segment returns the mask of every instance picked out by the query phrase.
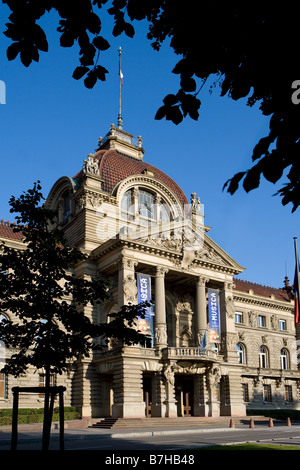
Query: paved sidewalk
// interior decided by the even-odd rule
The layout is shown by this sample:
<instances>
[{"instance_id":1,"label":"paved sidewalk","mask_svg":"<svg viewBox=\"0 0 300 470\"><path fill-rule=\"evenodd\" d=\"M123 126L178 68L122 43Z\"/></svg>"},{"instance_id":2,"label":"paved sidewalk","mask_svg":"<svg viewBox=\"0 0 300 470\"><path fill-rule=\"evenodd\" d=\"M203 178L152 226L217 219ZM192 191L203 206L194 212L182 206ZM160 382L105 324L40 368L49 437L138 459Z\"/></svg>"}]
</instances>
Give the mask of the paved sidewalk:
<instances>
[{"instance_id":1,"label":"paved sidewalk","mask_svg":"<svg viewBox=\"0 0 300 470\"><path fill-rule=\"evenodd\" d=\"M149 421L149 426L141 428L121 428L109 429L93 428L86 426L80 425L80 422L77 423L65 421L64 438L65 442L72 440L102 439L113 438L124 438L175 435L202 433L212 433L222 431L226 431L230 432L236 430L249 428L250 419L243 422L235 423L235 427L230 427L230 418L229 416L227 428L224 424L224 421L219 425L215 423L211 425L206 424L205 426L197 425L172 427L168 426L153 427ZM32 424L28 425L18 425L18 443L39 442L42 438L42 424ZM11 426L0 426L0 451L2 446L8 446L11 442ZM51 441L59 441L59 423L53 423L51 431ZM260 421L255 423L256 428L268 428L268 421ZM276 423L276 427L286 426L286 422L282 421ZM300 429L299 421L292 427Z\"/></svg>"},{"instance_id":2,"label":"paved sidewalk","mask_svg":"<svg viewBox=\"0 0 300 470\"><path fill-rule=\"evenodd\" d=\"M165 426L155 427L150 425L142 428L121 428L109 429L93 428L85 426L81 426L73 427L74 423L68 422L65 423L64 436L65 441L70 440L79 440L95 438L100 439L112 438L143 437L152 436L194 433L213 432L223 430L230 431L235 429L229 427L230 419L228 419L228 427L224 427L224 423L217 425L217 424L201 426L194 425L185 427L181 426L175 427ZM42 437L42 424L18 425L18 442L29 442L40 441ZM6 446L11 443L11 426L0 426L0 451L2 444ZM51 431L51 439L59 440L59 423L53 423ZM249 427L249 425L238 423L234 428L240 428Z\"/></svg>"}]
</instances>

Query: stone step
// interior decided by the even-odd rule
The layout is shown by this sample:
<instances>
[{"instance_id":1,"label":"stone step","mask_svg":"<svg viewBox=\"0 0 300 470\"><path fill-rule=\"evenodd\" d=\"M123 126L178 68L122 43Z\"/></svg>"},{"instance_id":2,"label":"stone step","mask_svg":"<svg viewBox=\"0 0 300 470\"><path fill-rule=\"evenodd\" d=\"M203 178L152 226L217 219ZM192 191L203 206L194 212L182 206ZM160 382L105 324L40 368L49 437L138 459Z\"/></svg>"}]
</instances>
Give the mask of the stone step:
<instances>
[{"instance_id":1,"label":"stone step","mask_svg":"<svg viewBox=\"0 0 300 470\"><path fill-rule=\"evenodd\" d=\"M153 418L119 418L107 417L102 419L90 426L92 428L114 429L125 428L141 428L164 427L177 427L200 426L229 426L231 416L225 416L223 417L189 417L167 418L151 417ZM250 421L250 417L246 416L232 418L236 424ZM261 416L252 416L253 420L256 421L268 420L268 418Z\"/></svg>"}]
</instances>

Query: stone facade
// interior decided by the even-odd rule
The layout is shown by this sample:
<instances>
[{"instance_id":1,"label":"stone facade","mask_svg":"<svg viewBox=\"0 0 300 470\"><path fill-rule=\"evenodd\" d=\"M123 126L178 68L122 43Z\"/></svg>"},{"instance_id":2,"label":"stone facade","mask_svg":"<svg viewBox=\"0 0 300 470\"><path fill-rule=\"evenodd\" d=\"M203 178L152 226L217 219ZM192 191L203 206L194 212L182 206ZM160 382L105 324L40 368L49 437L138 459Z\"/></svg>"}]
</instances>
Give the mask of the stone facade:
<instances>
[{"instance_id":1,"label":"stone facade","mask_svg":"<svg viewBox=\"0 0 300 470\"><path fill-rule=\"evenodd\" d=\"M67 388L65 403L76 406L83 416L150 417L245 415L247 408L260 410L268 408L299 408L299 383L300 375L295 355L296 335L293 316L293 301L288 286L282 289L269 288L239 280L238 276L244 269L207 235L211 228L205 226L200 199L192 192L190 203L179 186L169 177L143 160L144 151L140 137L136 146L132 142L132 135L112 126L107 136L99 141L99 148L84 160L82 170L72 178L64 177L57 180L47 198L47 205L58 210L58 220L70 243L89 255L88 261L77 268L76 275L100 275L111 280L110 300L94 310L87 308L85 313L98 322L107 322L107 315L118 310L124 304L137 302L137 273L150 276L154 306L152 313L153 324L152 341L145 347L136 346L126 347L112 341L100 352L95 352L90 358L74 363L67 375L59 378L57 385L65 384ZM208 341L205 348L202 342L208 335L208 288L218 292L220 317L220 339ZM11 388L15 385L37 385L44 372L33 373L19 379L2 376L3 385L0 400L0 408L10 407L12 402ZM7 223L1 222L0 235L2 239L19 249L23 249L22 240L15 238ZM40 398L27 396L20 406L43 406Z\"/></svg>"}]
</instances>

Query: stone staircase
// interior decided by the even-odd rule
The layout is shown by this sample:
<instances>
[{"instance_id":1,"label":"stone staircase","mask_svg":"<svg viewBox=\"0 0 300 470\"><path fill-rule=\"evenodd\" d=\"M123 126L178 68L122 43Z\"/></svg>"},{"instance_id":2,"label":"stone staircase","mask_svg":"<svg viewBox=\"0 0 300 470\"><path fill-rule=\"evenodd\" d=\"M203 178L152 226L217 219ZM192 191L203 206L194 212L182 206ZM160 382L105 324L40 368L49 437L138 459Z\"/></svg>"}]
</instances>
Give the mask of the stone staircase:
<instances>
[{"instance_id":1,"label":"stone staircase","mask_svg":"<svg viewBox=\"0 0 300 470\"><path fill-rule=\"evenodd\" d=\"M167 418L151 417L153 418L119 418L109 417L103 418L91 425L90 428L115 429L120 429L133 428L137 429L144 428L144 429L165 427L172 428L198 426L212 426L229 427L230 421L232 418L235 424L248 423L250 422L250 417L244 416L231 418L230 416L225 416L221 417L189 417ZM255 422L267 421L268 418L261 416L252 416Z\"/></svg>"}]
</instances>

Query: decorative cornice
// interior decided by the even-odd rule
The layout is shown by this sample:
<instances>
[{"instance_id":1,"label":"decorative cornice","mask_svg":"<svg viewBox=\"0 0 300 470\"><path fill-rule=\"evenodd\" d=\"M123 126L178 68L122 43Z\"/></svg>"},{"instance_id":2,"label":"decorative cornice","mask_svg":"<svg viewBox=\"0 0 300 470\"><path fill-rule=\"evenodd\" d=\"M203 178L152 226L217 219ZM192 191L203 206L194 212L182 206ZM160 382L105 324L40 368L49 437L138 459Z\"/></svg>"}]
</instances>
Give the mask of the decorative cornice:
<instances>
[{"instance_id":1,"label":"decorative cornice","mask_svg":"<svg viewBox=\"0 0 300 470\"><path fill-rule=\"evenodd\" d=\"M293 312L293 308L294 308L292 304L286 304L288 303L283 304L283 303L284 302L273 299L261 298L260 299L256 297L251 298L248 296L243 296L239 294L234 294L234 301L238 301L252 305L256 305L268 307L270 308L271 307L278 310L285 310L291 312Z\"/></svg>"}]
</instances>

